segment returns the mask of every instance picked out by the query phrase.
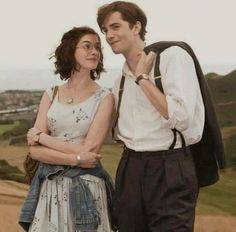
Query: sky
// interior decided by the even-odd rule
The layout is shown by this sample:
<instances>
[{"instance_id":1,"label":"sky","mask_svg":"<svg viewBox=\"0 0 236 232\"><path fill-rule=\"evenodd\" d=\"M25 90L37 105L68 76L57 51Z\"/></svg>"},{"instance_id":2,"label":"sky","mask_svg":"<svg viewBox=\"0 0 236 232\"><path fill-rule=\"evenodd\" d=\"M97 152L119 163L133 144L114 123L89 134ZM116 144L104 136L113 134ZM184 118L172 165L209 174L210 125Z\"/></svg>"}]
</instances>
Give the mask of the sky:
<instances>
[{"instance_id":1,"label":"sky","mask_svg":"<svg viewBox=\"0 0 236 232\"><path fill-rule=\"evenodd\" d=\"M123 57L120 55L113 55L98 27L96 21L97 8L102 5L112 1L105 0L21 0L0 0L0 26L1 30L0 45L0 69L13 68L46 68L53 69L53 62L48 59L58 44L64 32L68 31L74 26L82 26L87 25L92 27L100 33L104 47L105 59L105 65L108 69L113 68L120 67L123 62ZM148 18L148 22L146 42L147 44L161 40L182 40L187 42L192 46L198 57L202 65L236 65L236 32L235 28L236 16L235 10L236 4L236 0L180 0L176 1L170 0L132 0L144 10Z\"/></svg>"}]
</instances>

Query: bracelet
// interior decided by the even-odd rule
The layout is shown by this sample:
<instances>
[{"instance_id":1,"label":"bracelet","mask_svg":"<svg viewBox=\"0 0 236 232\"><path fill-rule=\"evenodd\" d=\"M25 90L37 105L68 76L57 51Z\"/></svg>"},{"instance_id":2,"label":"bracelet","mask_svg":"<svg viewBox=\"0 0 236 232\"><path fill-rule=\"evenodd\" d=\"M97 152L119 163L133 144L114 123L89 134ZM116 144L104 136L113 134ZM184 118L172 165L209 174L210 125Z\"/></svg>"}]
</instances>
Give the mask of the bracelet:
<instances>
[{"instance_id":1,"label":"bracelet","mask_svg":"<svg viewBox=\"0 0 236 232\"><path fill-rule=\"evenodd\" d=\"M76 166L80 166L79 165L81 161L81 159L80 155L76 154L75 157L76 162L77 160Z\"/></svg>"}]
</instances>

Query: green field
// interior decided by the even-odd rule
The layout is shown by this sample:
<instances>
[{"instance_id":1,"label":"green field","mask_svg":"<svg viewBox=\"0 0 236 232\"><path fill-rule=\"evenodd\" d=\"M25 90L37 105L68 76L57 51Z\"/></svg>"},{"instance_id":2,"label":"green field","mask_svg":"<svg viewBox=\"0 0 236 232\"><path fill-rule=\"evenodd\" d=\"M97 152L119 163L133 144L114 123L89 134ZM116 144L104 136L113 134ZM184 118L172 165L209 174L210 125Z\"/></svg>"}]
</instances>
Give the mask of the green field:
<instances>
[{"instance_id":1,"label":"green field","mask_svg":"<svg viewBox=\"0 0 236 232\"><path fill-rule=\"evenodd\" d=\"M200 191L198 202L197 212L201 214L213 214L228 215L232 215L236 216L236 170L234 169L229 169L222 171L220 177L220 181L214 185L213 185L209 187L202 188Z\"/></svg>"},{"instance_id":2,"label":"green field","mask_svg":"<svg viewBox=\"0 0 236 232\"><path fill-rule=\"evenodd\" d=\"M0 135L6 131L13 129L13 128L20 123L16 122L12 124L0 124Z\"/></svg>"}]
</instances>

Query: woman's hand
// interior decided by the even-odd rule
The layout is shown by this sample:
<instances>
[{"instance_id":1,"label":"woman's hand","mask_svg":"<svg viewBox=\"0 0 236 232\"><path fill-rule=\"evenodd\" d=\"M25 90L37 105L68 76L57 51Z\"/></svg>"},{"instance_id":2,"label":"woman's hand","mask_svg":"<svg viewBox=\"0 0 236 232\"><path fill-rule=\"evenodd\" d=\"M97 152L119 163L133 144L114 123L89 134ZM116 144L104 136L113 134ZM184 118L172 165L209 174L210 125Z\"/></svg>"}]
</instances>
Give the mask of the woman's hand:
<instances>
[{"instance_id":1,"label":"woman's hand","mask_svg":"<svg viewBox=\"0 0 236 232\"><path fill-rule=\"evenodd\" d=\"M93 152L82 151L84 152L81 152L77 155L75 155L75 161L77 166L84 168L92 168L96 167L97 164L100 159L102 158L101 155Z\"/></svg>"},{"instance_id":2,"label":"woman's hand","mask_svg":"<svg viewBox=\"0 0 236 232\"><path fill-rule=\"evenodd\" d=\"M41 132L38 128L34 127L32 129L31 127L28 131L27 136L27 142L29 146L31 146L38 145L38 140L37 136L41 136L39 135L37 135Z\"/></svg>"}]
</instances>

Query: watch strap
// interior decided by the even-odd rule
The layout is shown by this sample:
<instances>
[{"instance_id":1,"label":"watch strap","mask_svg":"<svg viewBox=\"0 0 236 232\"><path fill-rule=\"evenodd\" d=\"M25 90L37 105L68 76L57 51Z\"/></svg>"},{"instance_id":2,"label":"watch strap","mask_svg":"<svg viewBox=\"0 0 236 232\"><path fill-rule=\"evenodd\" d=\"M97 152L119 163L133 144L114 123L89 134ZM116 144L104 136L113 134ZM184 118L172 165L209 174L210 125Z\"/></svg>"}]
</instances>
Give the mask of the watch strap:
<instances>
[{"instance_id":1,"label":"watch strap","mask_svg":"<svg viewBox=\"0 0 236 232\"><path fill-rule=\"evenodd\" d=\"M139 81L145 78L143 76L142 74L138 76L135 81L136 84L139 85Z\"/></svg>"},{"instance_id":2,"label":"watch strap","mask_svg":"<svg viewBox=\"0 0 236 232\"><path fill-rule=\"evenodd\" d=\"M139 85L140 80L144 79L145 80L149 80L149 78L147 74L142 74L138 76L135 81L136 84Z\"/></svg>"}]
</instances>

